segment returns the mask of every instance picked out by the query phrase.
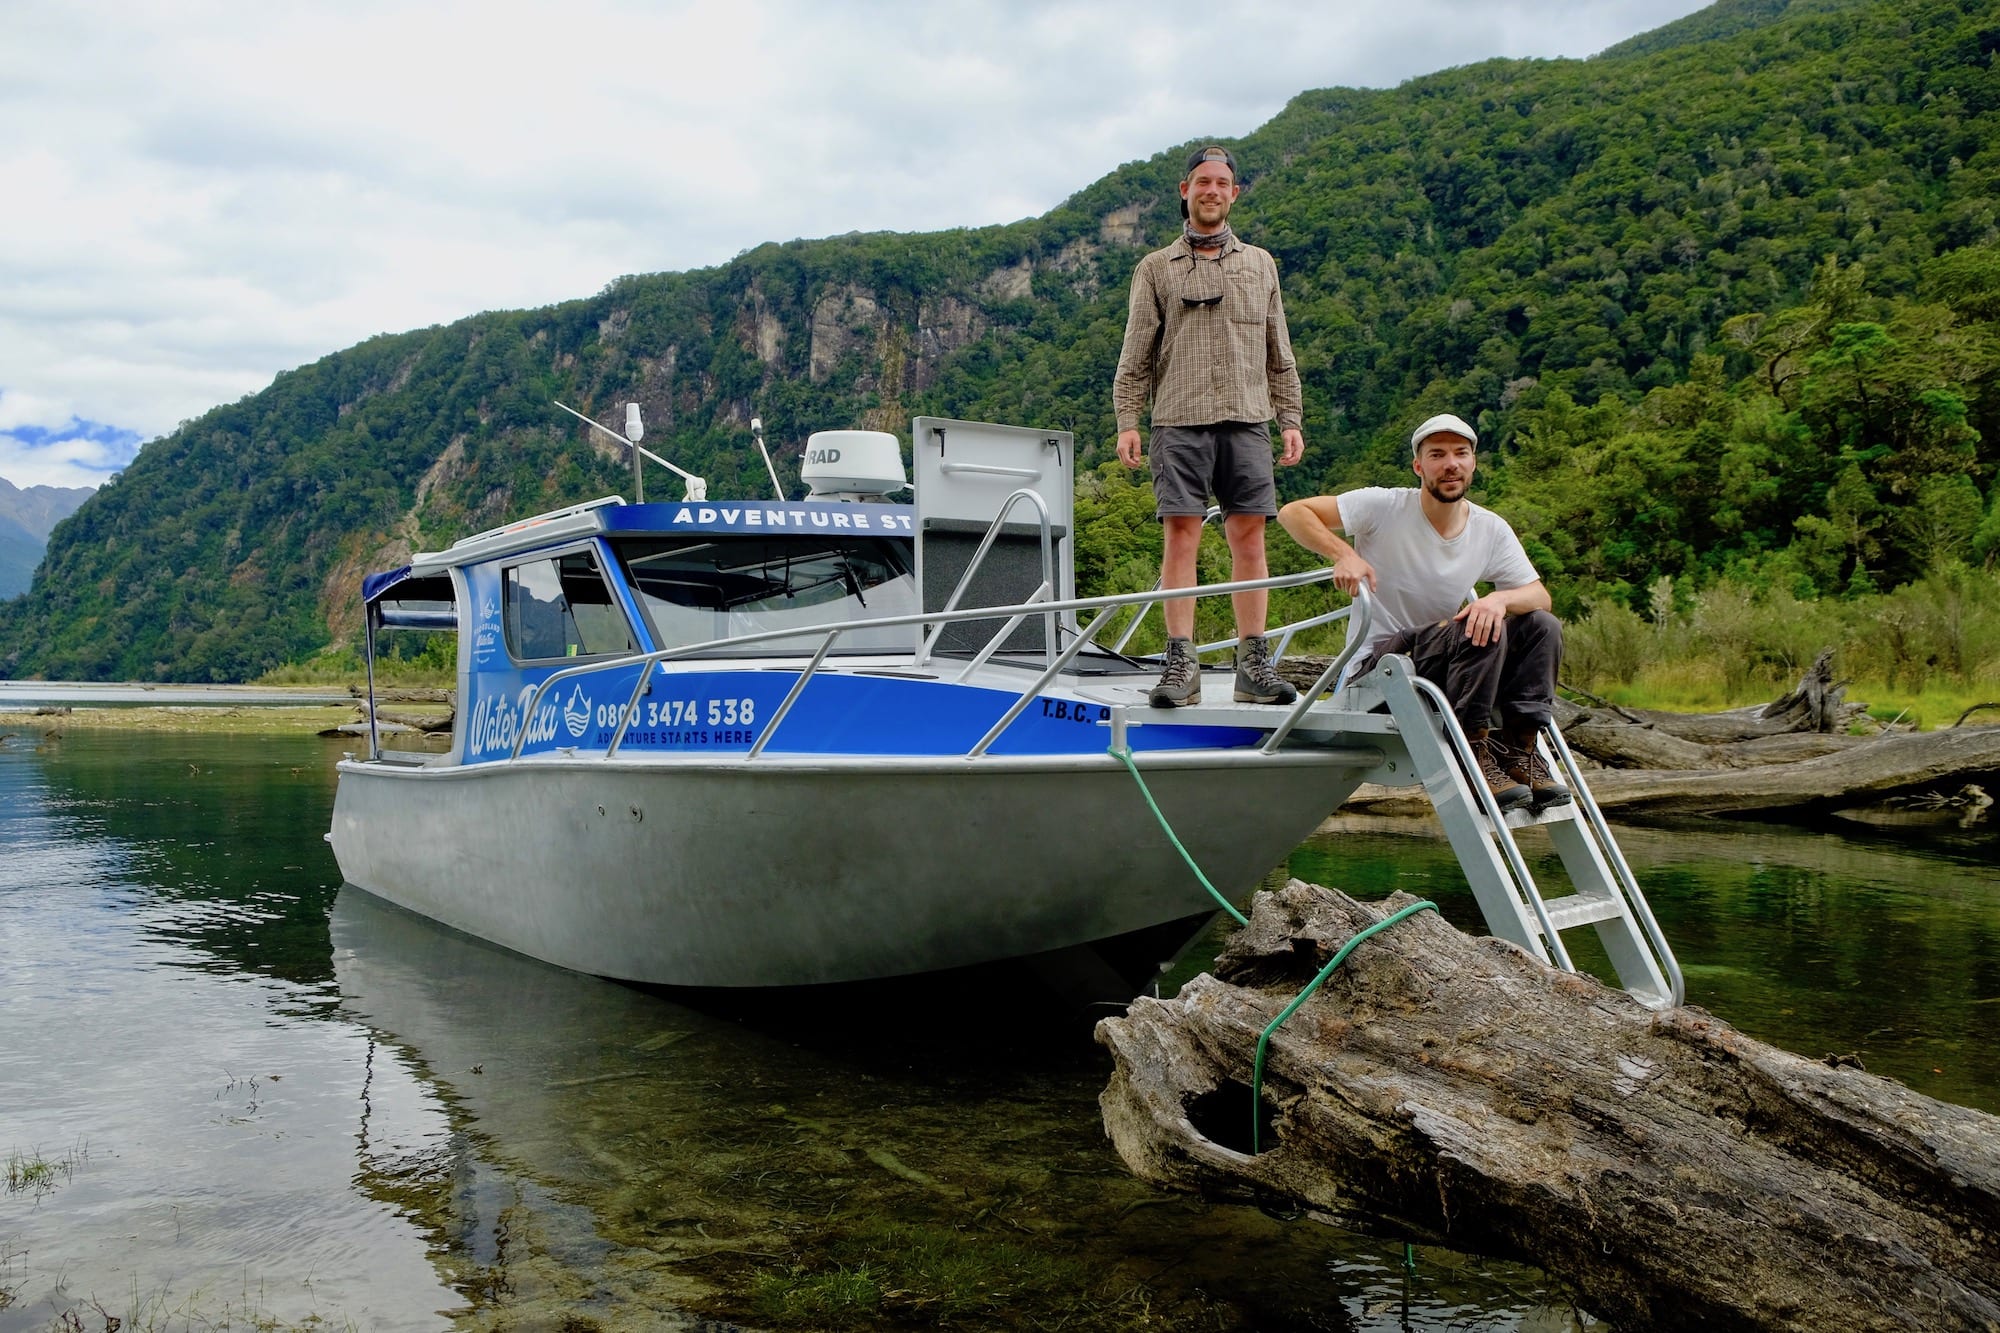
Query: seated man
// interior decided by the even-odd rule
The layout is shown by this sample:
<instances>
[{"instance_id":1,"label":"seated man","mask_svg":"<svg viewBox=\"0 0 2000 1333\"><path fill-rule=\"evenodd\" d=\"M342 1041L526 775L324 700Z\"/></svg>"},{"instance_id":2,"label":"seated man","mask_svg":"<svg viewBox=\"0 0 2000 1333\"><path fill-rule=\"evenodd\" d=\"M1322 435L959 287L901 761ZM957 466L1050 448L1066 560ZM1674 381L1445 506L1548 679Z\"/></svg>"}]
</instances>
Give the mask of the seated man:
<instances>
[{"instance_id":1,"label":"seated man","mask_svg":"<svg viewBox=\"0 0 2000 1333\"><path fill-rule=\"evenodd\" d=\"M1531 803L1536 810L1570 801L1570 793L1552 778L1535 745L1539 729L1552 721L1555 677L1562 649L1561 627L1550 611L1552 600L1507 521L1466 499L1477 461L1475 430L1457 416L1442 414L1426 420L1411 436L1416 488L1369 487L1291 502L1278 513L1281 525L1303 546L1335 562L1335 583L1352 597L1364 581L1377 600L1370 637L1347 674L1356 679L1386 653L1408 654L1418 674L1438 685L1450 701L1502 811ZM1466 593L1478 583L1490 583L1495 590L1466 603ZM1491 731L1496 710L1501 721L1498 735Z\"/></svg>"}]
</instances>

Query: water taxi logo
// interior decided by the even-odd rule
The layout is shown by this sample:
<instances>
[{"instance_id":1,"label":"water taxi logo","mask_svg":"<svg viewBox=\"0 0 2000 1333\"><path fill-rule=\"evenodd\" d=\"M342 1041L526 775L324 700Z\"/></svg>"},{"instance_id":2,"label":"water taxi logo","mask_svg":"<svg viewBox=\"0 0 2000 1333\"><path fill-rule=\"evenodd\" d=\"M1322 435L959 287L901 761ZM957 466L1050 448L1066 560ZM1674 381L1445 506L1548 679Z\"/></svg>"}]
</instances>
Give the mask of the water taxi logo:
<instances>
[{"instance_id":1,"label":"water taxi logo","mask_svg":"<svg viewBox=\"0 0 2000 1333\"><path fill-rule=\"evenodd\" d=\"M504 696L488 695L479 699L472 713L468 739L470 753L475 757L497 752L511 752L518 736L524 751L528 746L553 739L557 735L558 707L553 699L544 700L529 719L529 709L535 697L535 686L522 687L517 698L510 703Z\"/></svg>"},{"instance_id":2,"label":"water taxi logo","mask_svg":"<svg viewBox=\"0 0 2000 1333\"><path fill-rule=\"evenodd\" d=\"M483 665L492 659L499 642L498 604L489 598L482 602L479 608L479 623L474 633L473 656L475 663Z\"/></svg>"},{"instance_id":3,"label":"water taxi logo","mask_svg":"<svg viewBox=\"0 0 2000 1333\"><path fill-rule=\"evenodd\" d=\"M581 738L590 724L592 713L591 701L581 694L580 685L573 686L572 694L563 709L563 719L566 727L573 738Z\"/></svg>"}]
</instances>

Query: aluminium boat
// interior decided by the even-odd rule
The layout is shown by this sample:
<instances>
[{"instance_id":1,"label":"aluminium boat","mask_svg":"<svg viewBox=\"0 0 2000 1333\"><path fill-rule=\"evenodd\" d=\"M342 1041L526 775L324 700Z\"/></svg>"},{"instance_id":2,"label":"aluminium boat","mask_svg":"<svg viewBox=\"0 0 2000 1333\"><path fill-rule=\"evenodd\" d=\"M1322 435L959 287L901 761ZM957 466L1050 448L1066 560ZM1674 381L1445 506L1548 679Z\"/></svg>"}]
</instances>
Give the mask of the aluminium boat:
<instances>
[{"instance_id":1,"label":"aluminium boat","mask_svg":"<svg viewBox=\"0 0 2000 1333\"><path fill-rule=\"evenodd\" d=\"M1189 860L1220 894L1240 898L1354 789L1382 755L1301 731L1279 748L1267 744L1289 708L1229 703L1230 676L1213 674L1204 707L1154 711L1144 699L1160 668L1101 641L1117 621L1126 638L1156 594L1079 600L1073 593L1071 439L1066 433L924 418L915 422L915 500L886 500L905 481L899 440L882 432L820 432L807 447L807 500L677 501L596 500L479 534L364 581L371 706L376 643L385 629L449 631L457 635L457 713L447 751L391 749L371 728L367 751L341 761L329 841L347 882L453 927L562 967L630 981L696 987L791 986L890 977L1022 957L1063 957L1142 985L1217 909Z\"/></svg>"},{"instance_id":2,"label":"aluminium boat","mask_svg":"<svg viewBox=\"0 0 2000 1333\"><path fill-rule=\"evenodd\" d=\"M434 754L387 747L371 722L367 751L342 761L329 841L347 882L395 904L542 961L608 978L689 988L793 987L897 977L1025 958L1068 989L1098 996L1138 992L1223 907L1240 900L1362 782L1426 786L1495 933L1567 968L1559 930L1594 923L1630 989L1664 1003L1679 993L1678 974L1557 733L1547 736L1583 798L1578 811L1543 814L1580 893L1545 904L1507 830L1525 817L1494 808L1449 709L1399 656L1328 695L1365 633L1368 599L1272 630L1279 657L1299 631L1353 617L1343 650L1290 706L1233 703L1230 670L1208 672L1201 704L1169 710L1146 704L1161 665L1124 651L1163 591L1080 599L1074 588L1072 439L1066 432L918 417L911 444L913 499L890 501L905 483L900 440L886 432L822 431L807 442L805 500L710 501L698 477L678 503L610 497L483 532L363 582L371 706L377 639L391 629L455 633L458 704L448 750ZM1326 569L1198 589L1206 597L1331 580Z\"/></svg>"}]
</instances>

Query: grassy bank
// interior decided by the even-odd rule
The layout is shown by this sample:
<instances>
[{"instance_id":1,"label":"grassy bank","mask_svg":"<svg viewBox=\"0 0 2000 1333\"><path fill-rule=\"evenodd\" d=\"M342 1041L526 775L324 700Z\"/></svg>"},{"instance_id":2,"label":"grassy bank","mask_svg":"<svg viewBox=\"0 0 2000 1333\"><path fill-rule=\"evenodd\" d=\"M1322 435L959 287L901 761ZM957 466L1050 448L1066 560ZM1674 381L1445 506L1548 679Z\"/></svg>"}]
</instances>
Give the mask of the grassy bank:
<instances>
[{"instance_id":1,"label":"grassy bank","mask_svg":"<svg viewBox=\"0 0 2000 1333\"><path fill-rule=\"evenodd\" d=\"M1797 681L1760 680L1731 690L1707 673L1699 675L1683 670L1644 673L1630 684L1610 683L1592 687L1590 692L1621 707L1687 713L1716 712L1768 703L1789 691ZM2000 687L1974 688L1936 681L1915 692L1881 682L1849 681L1844 689L1847 701L1866 704L1868 715L1881 723L1898 722L1924 731L1951 726L1969 709L1981 703L2000 702ZM1989 708L1972 714L1965 725L2000 723L2000 712Z\"/></svg>"},{"instance_id":2,"label":"grassy bank","mask_svg":"<svg viewBox=\"0 0 2000 1333\"><path fill-rule=\"evenodd\" d=\"M453 688L456 677L456 634L440 633L417 638L411 631L386 633L383 651L377 655L374 674L377 687ZM344 686L359 690L365 688L368 673L359 653L347 646L325 650L307 659L276 668L259 678L256 684L274 686Z\"/></svg>"},{"instance_id":3,"label":"grassy bank","mask_svg":"<svg viewBox=\"0 0 2000 1333\"><path fill-rule=\"evenodd\" d=\"M1898 716L1925 729L1951 725L1970 706L2000 699L2000 574L1953 564L1893 593L1802 600L1783 587L1728 580L1694 591L1663 578L1650 588L1643 614L1611 600L1593 603L1566 628L1564 680L1622 705L1684 711L1709 711L1771 700L1791 689L1821 651L1832 648L1835 677L1847 681L1846 697L1885 721Z\"/></svg>"}]
</instances>

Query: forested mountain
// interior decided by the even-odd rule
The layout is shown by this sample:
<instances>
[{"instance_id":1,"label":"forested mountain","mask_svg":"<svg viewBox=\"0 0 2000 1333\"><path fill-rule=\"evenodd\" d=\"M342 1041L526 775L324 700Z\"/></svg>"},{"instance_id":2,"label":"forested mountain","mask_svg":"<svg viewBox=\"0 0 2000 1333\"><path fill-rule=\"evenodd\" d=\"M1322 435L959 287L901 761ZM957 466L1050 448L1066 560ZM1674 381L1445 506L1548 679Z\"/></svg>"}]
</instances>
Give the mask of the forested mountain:
<instances>
[{"instance_id":1,"label":"forested mountain","mask_svg":"<svg viewBox=\"0 0 2000 1333\"><path fill-rule=\"evenodd\" d=\"M14 597L30 589L33 572L41 557L49 534L57 522L71 513L93 493L90 488L69 488L40 485L21 488L0 477L0 598Z\"/></svg>"},{"instance_id":2,"label":"forested mountain","mask_svg":"<svg viewBox=\"0 0 2000 1333\"><path fill-rule=\"evenodd\" d=\"M1487 61L1380 90L1309 91L1234 147L1249 185L1233 220L1278 257L1307 399L1308 463L1281 478L1288 495L1359 480L1400 480L1408 423L1445 408L1473 418L1493 447L1485 495L1520 525L1566 611L1621 600L1640 609L1663 576L1686 588L1726 575L1829 596L1896 584L1946 560L1985 558L2000 542L1991 496L2000 438L2000 4L1936 0L1727 0L1588 61ZM765 244L716 269L622 278L593 298L371 340L300 369L155 441L52 536L44 577L28 596L0 606L0 673L237 680L353 633L359 575L506 518L630 486L626 463L549 404L558 398L613 424L628 398L646 405L650 445L710 479L712 495L763 495L746 422L761 414L789 482L809 430L858 425L902 430L920 412L1072 429L1079 439L1080 580L1095 591L1149 580L1158 540L1145 490L1113 461L1109 390L1132 266L1177 230L1178 145L1089 185L1044 217L992 229Z\"/></svg>"}]
</instances>

